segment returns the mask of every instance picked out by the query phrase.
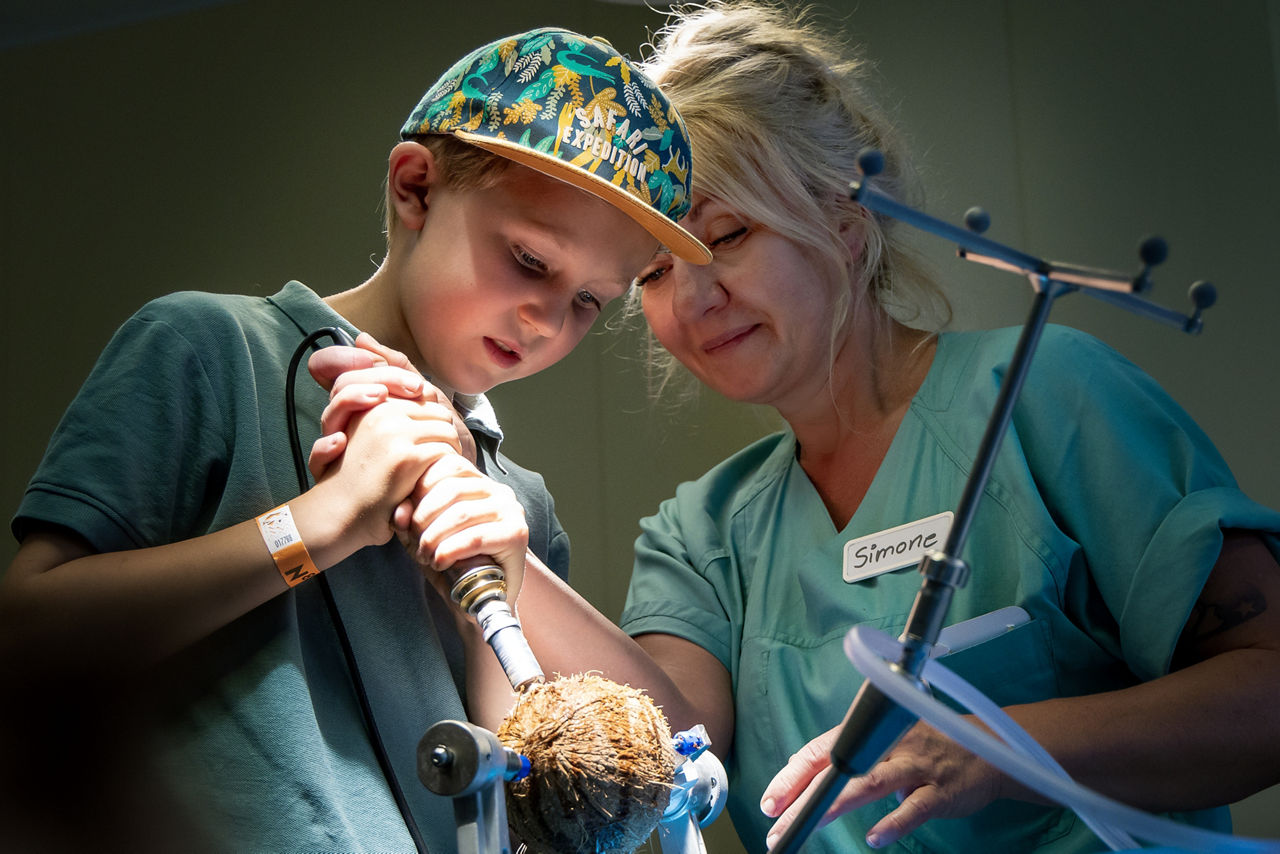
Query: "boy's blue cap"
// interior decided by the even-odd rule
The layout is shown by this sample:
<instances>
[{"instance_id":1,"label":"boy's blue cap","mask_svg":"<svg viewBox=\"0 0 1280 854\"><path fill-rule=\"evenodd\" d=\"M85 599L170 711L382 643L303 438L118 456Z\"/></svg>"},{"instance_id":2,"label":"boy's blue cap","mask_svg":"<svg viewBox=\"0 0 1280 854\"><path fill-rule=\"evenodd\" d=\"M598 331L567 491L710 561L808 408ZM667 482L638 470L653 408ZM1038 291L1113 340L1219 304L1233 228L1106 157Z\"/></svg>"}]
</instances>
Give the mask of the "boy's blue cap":
<instances>
[{"instance_id":1,"label":"boy's blue cap","mask_svg":"<svg viewBox=\"0 0 1280 854\"><path fill-rule=\"evenodd\" d=\"M676 256L699 265L711 261L711 252L676 222L689 211L692 173L690 145L683 121L660 89L606 42L561 29L543 28L497 40L474 51L450 68L428 91L401 129L402 138L447 133L591 193L623 211L663 243Z\"/></svg>"}]
</instances>

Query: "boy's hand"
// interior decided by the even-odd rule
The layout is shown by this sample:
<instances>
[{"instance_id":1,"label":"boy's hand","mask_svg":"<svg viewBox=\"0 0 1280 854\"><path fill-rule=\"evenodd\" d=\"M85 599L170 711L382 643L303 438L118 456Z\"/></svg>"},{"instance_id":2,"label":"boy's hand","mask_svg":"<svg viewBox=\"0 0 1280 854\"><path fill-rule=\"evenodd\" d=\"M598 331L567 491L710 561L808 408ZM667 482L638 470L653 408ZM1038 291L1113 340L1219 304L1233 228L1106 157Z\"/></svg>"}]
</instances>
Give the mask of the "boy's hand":
<instances>
[{"instance_id":1,"label":"boy's hand","mask_svg":"<svg viewBox=\"0 0 1280 854\"><path fill-rule=\"evenodd\" d=\"M508 602L515 603L521 585L529 533L523 507L511 488L484 475L469 461L456 453L441 457L430 466L415 488L410 511L402 504L395 512L394 523L407 549L423 567L434 570L443 570L468 557L487 555L503 568ZM447 597L448 591L438 578L432 581Z\"/></svg>"},{"instance_id":2,"label":"boy's hand","mask_svg":"<svg viewBox=\"0 0 1280 854\"><path fill-rule=\"evenodd\" d=\"M344 454L322 473L312 491L324 495L324 505L333 507L335 523L356 533L357 546L385 543L396 531L394 521L397 516L408 515L413 505L407 503L421 483L425 471L442 458L462 459L458 452L454 413L451 407L432 401L391 398L352 417Z\"/></svg>"},{"instance_id":3,"label":"boy's hand","mask_svg":"<svg viewBox=\"0 0 1280 854\"><path fill-rule=\"evenodd\" d=\"M370 334L361 331L356 338L354 347L338 346L325 347L312 354L308 361L308 370L319 385L330 390L338 377L349 371L388 365L416 373L411 361L403 353L381 344Z\"/></svg>"},{"instance_id":4,"label":"boy's hand","mask_svg":"<svg viewBox=\"0 0 1280 854\"><path fill-rule=\"evenodd\" d=\"M381 344L365 332L355 339L356 347L330 346L313 353L307 367L319 385L330 390L330 402L322 415L322 436L314 443L308 465L317 482L348 447L348 427L386 400L405 399L443 407L451 414L457 442L449 441L457 454L440 454L413 488L413 494L396 506L388 518L413 556L425 567L442 570L465 558L482 554L491 556L504 570L509 600L514 604L522 579L529 532L522 507L511 489L486 477L474 465L478 453L472 436L444 394L422 378L405 355Z\"/></svg>"},{"instance_id":5,"label":"boy's hand","mask_svg":"<svg viewBox=\"0 0 1280 854\"><path fill-rule=\"evenodd\" d=\"M334 346L323 348L312 355L308 362L308 369L319 384L330 391L330 402L321 417L321 437L313 444L308 463L311 474L318 481L328 467L341 456L347 445L347 427L350 419L391 397L437 402L452 409L451 402L437 389L420 376L405 355L378 343L370 334L362 333L356 338L356 347ZM462 419L454 412L458 451L473 462L477 453L474 439Z\"/></svg>"}]
</instances>

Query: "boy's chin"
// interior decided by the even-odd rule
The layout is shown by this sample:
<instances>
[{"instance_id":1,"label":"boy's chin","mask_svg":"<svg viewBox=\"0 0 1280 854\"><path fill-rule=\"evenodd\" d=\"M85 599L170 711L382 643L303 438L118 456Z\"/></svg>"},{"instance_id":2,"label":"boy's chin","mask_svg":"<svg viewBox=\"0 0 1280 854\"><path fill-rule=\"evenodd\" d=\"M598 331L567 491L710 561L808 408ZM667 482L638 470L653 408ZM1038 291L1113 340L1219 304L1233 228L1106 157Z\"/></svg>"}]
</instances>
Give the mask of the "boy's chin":
<instances>
[{"instance_id":1,"label":"boy's chin","mask_svg":"<svg viewBox=\"0 0 1280 854\"><path fill-rule=\"evenodd\" d=\"M478 396L486 393L511 380L502 380L485 383L465 383L454 388L454 394L469 396Z\"/></svg>"}]
</instances>

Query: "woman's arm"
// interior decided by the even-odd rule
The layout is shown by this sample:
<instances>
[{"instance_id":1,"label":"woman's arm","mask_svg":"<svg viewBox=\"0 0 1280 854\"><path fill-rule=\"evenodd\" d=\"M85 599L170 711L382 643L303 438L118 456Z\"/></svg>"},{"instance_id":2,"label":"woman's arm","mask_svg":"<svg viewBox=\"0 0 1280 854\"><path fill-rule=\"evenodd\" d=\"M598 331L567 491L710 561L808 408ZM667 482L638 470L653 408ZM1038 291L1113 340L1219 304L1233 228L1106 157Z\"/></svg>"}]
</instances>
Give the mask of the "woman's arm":
<instances>
[{"instance_id":1,"label":"woman's arm","mask_svg":"<svg viewBox=\"0 0 1280 854\"><path fill-rule=\"evenodd\" d=\"M716 756L725 757L731 748L734 710L729 674L719 660L693 643L671 635L647 634L633 640L542 564L531 552L526 558L526 571L518 611L525 635L548 678L594 670L613 681L645 690L663 711L674 733L700 723L706 726ZM515 699L494 655L474 631L468 642L469 710L472 721L496 730Z\"/></svg>"},{"instance_id":2,"label":"woman's arm","mask_svg":"<svg viewBox=\"0 0 1280 854\"><path fill-rule=\"evenodd\" d=\"M1131 805L1155 812L1195 809L1232 803L1280 780L1280 566L1259 537L1247 532L1227 532L1222 551L1178 644L1173 673L1124 690L1009 707L1004 710L1049 751L1079 783ZM870 773L849 782L828 813L826 820L895 792L908 794L901 804L868 833L887 845L932 818L962 817L1001 797L1040 801L1040 797L923 724L917 724ZM771 839L794 820L815 776L828 765L835 730L817 738L793 757L766 790L761 805L766 814L780 816Z\"/></svg>"}]
</instances>

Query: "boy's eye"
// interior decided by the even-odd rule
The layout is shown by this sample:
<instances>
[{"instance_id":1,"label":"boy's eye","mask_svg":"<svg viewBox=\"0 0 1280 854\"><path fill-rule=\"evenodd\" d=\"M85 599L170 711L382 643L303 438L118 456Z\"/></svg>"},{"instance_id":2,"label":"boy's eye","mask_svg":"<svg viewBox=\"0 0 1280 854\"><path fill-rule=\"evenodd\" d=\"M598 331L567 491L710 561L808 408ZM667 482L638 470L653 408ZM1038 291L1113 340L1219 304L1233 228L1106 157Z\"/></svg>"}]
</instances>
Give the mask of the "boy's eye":
<instances>
[{"instance_id":1,"label":"boy's eye","mask_svg":"<svg viewBox=\"0 0 1280 854\"><path fill-rule=\"evenodd\" d=\"M515 247L513 251L516 261L522 266L536 272L542 273L546 273L548 269L547 265L539 258L522 247Z\"/></svg>"},{"instance_id":2,"label":"boy's eye","mask_svg":"<svg viewBox=\"0 0 1280 854\"><path fill-rule=\"evenodd\" d=\"M602 305L596 296L584 289L577 292L576 298L578 303L584 307L594 308L598 311L602 309Z\"/></svg>"}]
</instances>

